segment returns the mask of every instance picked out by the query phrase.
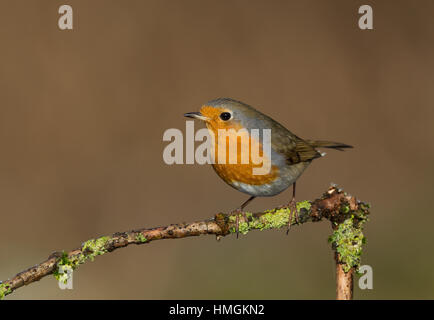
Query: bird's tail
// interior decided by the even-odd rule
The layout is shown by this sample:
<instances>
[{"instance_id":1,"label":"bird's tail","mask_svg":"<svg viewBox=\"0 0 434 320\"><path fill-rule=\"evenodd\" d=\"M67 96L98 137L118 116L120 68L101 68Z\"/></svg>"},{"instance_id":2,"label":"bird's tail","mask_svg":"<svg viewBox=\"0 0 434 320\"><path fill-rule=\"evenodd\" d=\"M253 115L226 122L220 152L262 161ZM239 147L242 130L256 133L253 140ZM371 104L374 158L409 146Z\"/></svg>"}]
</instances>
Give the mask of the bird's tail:
<instances>
[{"instance_id":1,"label":"bird's tail","mask_svg":"<svg viewBox=\"0 0 434 320\"><path fill-rule=\"evenodd\" d=\"M306 140L306 142L315 148L329 148L341 151L344 151L344 149L351 148L353 148L353 146L337 142L327 141L310 140Z\"/></svg>"}]
</instances>

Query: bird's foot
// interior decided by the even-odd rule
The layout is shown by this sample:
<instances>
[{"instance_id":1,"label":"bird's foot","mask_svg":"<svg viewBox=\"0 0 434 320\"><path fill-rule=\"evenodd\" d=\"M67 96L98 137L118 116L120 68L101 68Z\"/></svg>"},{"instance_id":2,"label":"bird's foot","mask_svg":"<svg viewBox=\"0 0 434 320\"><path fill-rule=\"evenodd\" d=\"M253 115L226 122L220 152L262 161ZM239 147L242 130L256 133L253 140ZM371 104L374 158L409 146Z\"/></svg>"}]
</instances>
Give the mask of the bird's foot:
<instances>
[{"instance_id":1,"label":"bird's foot","mask_svg":"<svg viewBox=\"0 0 434 320\"><path fill-rule=\"evenodd\" d=\"M287 230L286 234L288 235L290 228L291 227L293 218L294 218L296 224L300 223L299 222L299 219L298 210L297 210L295 198L294 197L286 207L290 209L288 224Z\"/></svg>"},{"instance_id":2,"label":"bird's foot","mask_svg":"<svg viewBox=\"0 0 434 320\"><path fill-rule=\"evenodd\" d=\"M246 222L248 222L248 220L247 216L245 212L243 212L241 208L238 208L232 212L231 211L231 215L235 215L236 217L236 236L238 240L239 234L239 226L240 214L242 214Z\"/></svg>"}]
</instances>

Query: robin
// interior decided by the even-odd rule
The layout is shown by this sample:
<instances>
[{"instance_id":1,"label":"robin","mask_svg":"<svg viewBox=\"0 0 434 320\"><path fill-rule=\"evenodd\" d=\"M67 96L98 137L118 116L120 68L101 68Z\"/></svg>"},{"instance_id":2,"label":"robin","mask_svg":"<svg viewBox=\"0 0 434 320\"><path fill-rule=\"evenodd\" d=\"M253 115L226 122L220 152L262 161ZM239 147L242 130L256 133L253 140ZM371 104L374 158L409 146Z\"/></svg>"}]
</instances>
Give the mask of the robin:
<instances>
[{"instance_id":1,"label":"robin","mask_svg":"<svg viewBox=\"0 0 434 320\"><path fill-rule=\"evenodd\" d=\"M315 148L329 148L342 151L347 148L352 148L352 146L337 142L302 139L268 116L258 111L245 103L229 98L219 98L208 102L201 107L200 112L189 112L183 116L204 121L209 131L214 137L218 137L218 130L223 129L227 130L232 129L236 131L243 129L249 136L249 142L251 146L255 143L261 147L261 143L249 134L254 129L271 129L271 159L263 159L272 163L268 173L259 175L253 174L253 169L259 165L253 163L250 156L248 163L219 163L213 163L212 165L217 174L230 186L251 196L238 209L234 210L237 218L236 223L237 238L239 229L239 214L244 214L243 210L255 197L267 197L277 195L292 185L292 198L288 205L291 216L289 220L287 234L293 217L298 224L298 214L295 201L296 181L313 160L325 156ZM214 143L214 159L218 158L219 143ZM235 136L238 154L242 148L239 145L239 137Z\"/></svg>"}]
</instances>

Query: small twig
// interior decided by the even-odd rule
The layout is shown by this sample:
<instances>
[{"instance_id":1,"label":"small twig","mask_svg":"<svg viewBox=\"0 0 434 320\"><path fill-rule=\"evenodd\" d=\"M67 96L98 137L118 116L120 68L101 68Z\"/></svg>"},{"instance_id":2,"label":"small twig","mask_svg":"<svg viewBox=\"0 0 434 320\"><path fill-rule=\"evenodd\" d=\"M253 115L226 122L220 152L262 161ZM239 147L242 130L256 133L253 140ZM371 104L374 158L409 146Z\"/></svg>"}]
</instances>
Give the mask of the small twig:
<instances>
[{"instance_id":1,"label":"small twig","mask_svg":"<svg viewBox=\"0 0 434 320\"><path fill-rule=\"evenodd\" d=\"M211 219L189 223L183 223L149 229L145 228L125 232L121 232L87 241L78 248L69 252L56 252L52 254L43 262L15 275L12 279L0 283L0 299L19 288L37 281L51 274L60 280L66 280L59 272L59 267L75 269L81 264L98 256L132 244L146 244L156 240L182 238L203 235L215 235L218 239L229 234L236 232L236 216L220 213ZM358 223L365 220L368 213L368 206L360 202L333 186L320 198L312 202L306 201L297 203L297 208L299 212L299 221L292 221L292 225L319 221L325 218L332 222L334 232L330 239L334 248L339 254L337 265L342 267L342 271L346 279L352 279L353 269L358 266L361 251L354 252L345 247L346 243L342 243L342 237L346 242L345 234L346 230L340 230L340 226L345 224L347 220L357 221L357 227L362 236L361 229L364 223ZM245 234L252 230L278 229L287 226L291 211L285 207L252 214L248 213L239 217L239 232ZM338 281L338 297L340 297L340 291L339 287L343 282ZM352 298L352 293L344 297Z\"/></svg>"}]
</instances>

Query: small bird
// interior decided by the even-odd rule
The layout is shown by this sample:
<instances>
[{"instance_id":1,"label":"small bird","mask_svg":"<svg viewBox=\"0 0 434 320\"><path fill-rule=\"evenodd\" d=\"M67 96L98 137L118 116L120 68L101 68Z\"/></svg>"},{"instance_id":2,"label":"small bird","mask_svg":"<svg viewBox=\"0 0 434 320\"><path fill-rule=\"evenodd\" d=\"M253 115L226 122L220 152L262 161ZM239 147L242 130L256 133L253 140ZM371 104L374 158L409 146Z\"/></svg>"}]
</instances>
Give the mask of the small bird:
<instances>
[{"instance_id":1,"label":"small bird","mask_svg":"<svg viewBox=\"0 0 434 320\"><path fill-rule=\"evenodd\" d=\"M295 199L296 181L313 160L325 156L315 148L329 148L342 151L347 148L352 148L352 146L337 142L302 139L268 116L258 111L245 103L229 98L218 98L208 102L201 107L200 112L185 113L184 116L204 121L209 131L214 137L218 137L218 129L233 129L237 131L241 129L246 129L250 146L257 145L261 148L262 144L256 137L251 136L252 129L271 129L271 159L263 159L271 162L271 168L267 174L253 175L253 168L260 166L252 161L251 154L248 163L240 163L240 153L236 163L220 163L216 161L212 165L217 174L230 186L251 196L239 208L233 211L236 215L236 230L238 238L239 226L239 213L244 215L243 210L254 198L274 196L286 190L289 186L293 186L292 198L286 207L290 207L291 216L289 220L287 234L293 217L298 224L298 214ZM218 148L226 147L228 151L228 146L222 146L214 141L214 159L218 159ZM232 139L236 139L237 150L238 154L242 148L238 137L234 135Z\"/></svg>"}]
</instances>

